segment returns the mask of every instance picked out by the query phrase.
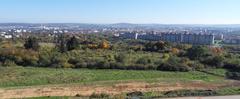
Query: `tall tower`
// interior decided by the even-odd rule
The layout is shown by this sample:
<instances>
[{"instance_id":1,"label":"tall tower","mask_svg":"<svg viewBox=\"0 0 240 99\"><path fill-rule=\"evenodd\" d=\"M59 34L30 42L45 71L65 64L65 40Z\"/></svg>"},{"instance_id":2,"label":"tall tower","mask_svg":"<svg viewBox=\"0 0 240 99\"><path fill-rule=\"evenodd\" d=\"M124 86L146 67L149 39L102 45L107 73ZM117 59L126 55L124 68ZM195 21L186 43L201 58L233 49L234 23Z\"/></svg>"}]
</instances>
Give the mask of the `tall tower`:
<instances>
[{"instance_id":1,"label":"tall tower","mask_svg":"<svg viewBox=\"0 0 240 99\"><path fill-rule=\"evenodd\" d=\"M135 35L134 39L136 39L137 41L138 37L138 33L135 33Z\"/></svg>"}]
</instances>

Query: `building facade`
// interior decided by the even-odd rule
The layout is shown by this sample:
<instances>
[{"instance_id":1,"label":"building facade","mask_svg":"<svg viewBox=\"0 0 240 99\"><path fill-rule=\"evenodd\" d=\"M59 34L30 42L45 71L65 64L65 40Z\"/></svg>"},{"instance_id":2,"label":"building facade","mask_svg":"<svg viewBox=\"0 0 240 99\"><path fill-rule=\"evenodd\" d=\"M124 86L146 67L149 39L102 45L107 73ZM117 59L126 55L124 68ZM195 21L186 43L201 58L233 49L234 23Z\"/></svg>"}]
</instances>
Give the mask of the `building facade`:
<instances>
[{"instance_id":1,"label":"building facade","mask_svg":"<svg viewBox=\"0 0 240 99\"><path fill-rule=\"evenodd\" d=\"M137 33L124 33L120 34L120 37L131 39L140 39L147 40L158 41L160 40L169 42L180 43L188 44L201 45L213 45L215 41L215 35L213 34L199 34L183 33L165 33L157 34L153 34L141 33L143 34Z\"/></svg>"}]
</instances>

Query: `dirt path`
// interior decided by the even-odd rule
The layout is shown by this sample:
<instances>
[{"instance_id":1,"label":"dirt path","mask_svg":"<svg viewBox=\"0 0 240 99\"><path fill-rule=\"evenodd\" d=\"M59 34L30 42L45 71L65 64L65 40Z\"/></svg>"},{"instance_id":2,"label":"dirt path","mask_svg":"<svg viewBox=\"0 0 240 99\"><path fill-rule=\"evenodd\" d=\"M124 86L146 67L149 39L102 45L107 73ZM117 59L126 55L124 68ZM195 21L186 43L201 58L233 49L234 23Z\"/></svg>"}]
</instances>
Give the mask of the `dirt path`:
<instances>
[{"instance_id":1,"label":"dirt path","mask_svg":"<svg viewBox=\"0 0 240 99\"><path fill-rule=\"evenodd\" d=\"M1 99L10 98L22 98L31 97L50 96L75 96L78 94L82 96L88 96L94 93L105 93L111 95L122 94L120 93L127 92L140 91L144 92L157 91L166 91L184 89L212 89L223 86L226 86L226 84L206 84L198 82L194 82L186 84L182 83L169 84L163 83L151 83L153 84L136 82L132 82L130 83L120 83L108 86L107 85L103 86L99 85L91 86L75 85L63 86L40 86L16 89L11 88L9 89L0 89L0 95Z\"/></svg>"}]
</instances>

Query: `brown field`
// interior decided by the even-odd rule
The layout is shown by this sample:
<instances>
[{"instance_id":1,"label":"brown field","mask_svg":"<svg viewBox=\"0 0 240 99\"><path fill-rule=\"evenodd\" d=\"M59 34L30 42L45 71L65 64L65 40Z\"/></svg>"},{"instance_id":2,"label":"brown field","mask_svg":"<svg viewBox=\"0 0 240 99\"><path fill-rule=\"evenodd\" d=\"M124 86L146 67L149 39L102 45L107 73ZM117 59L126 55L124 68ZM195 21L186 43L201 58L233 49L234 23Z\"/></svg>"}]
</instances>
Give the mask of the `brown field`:
<instances>
[{"instance_id":1,"label":"brown field","mask_svg":"<svg viewBox=\"0 0 240 99\"><path fill-rule=\"evenodd\" d=\"M146 92L156 92L167 91L185 89L214 89L231 85L231 86L236 85L240 85L239 82L233 81L227 83L221 84L212 84L200 82L194 81L196 82L182 83L169 84L167 83L154 83L136 82L122 83L118 83L111 85L57 85L37 86L19 88L15 89L16 88L8 88L0 89L0 97L3 98L24 98L31 97L52 96L76 96L77 94L83 96L89 96L94 93L98 94L102 93L111 95L115 95L124 93L137 91Z\"/></svg>"}]
</instances>

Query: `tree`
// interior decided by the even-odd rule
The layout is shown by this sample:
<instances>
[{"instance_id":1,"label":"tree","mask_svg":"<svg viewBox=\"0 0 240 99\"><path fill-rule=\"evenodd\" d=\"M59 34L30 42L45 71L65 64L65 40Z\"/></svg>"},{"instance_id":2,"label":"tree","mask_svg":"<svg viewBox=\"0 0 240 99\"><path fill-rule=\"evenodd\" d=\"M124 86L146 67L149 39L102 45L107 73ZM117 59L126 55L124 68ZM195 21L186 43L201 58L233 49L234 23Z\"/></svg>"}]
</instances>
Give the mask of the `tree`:
<instances>
[{"instance_id":1,"label":"tree","mask_svg":"<svg viewBox=\"0 0 240 99\"><path fill-rule=\"evenodd\" d=\"M214 55L222 55L224 52L224 50L218 47L213 47L212 46L211 51Z\"/></svg>"},{"instance_id":2,"label":"tree","mask_svg":"<svg viewBox=\"0 0 240 99\"><path fill-rule=\"evenodd\" d=\"M159 65L157 68L157 70L168 71L177 71L186 72L192 70L192 68L187 65L185 61L180 58L175 56L171 56L168 61L164 63Z\"/></svg>"},{"instance_id":3,"label":"tree","mask_svg":"<svg viewBox=\"0 0 240 99\"><path fill-rule=\"evenodd\" d=\"M56 44L60 52L63 53L67 51L66 42L66 37L62 34L60 35L59 36L57 42L57 44Z\"/></svg>"},{"instance_id":4,"label":"tree","mask_svg":"<svg viewBox=\"0 0 240 99\"><path fill-rule=\"evenodd\" d=\"M74 36L68 40L66 46L67 46L67 50L70 51L78 48L78 41L76 37Z\"/></svg>"},{"instance_id":5,"label":"tree","mask_svg":"<svg viewBox=\"0 0 240 99\"><path fill-rule=\"evenodd\" d=\"M31 49L37 51L40 47L38 40L34 37L29 37L25 42L24 46L26 50L27 49Z\"/></svg>"},{"instance_id":6,"label":"tree","mask_svg":"<svg viewBox=\"0 0 240 99\"><path fill-rule=\"evenodd\" d=\"M143 58L139 58L136 63L139 64L147 65L152 64L152 59L149 57L141 57Z\"/></svg>"},{"instance_id":7,"label":"tree","mask_svg":"<svg viewBox=\"0 0 240 99\"><path fill-rule=\"evenodd\" d=\"M195 60L200 59L200 58L208 55L209 53L208 49L206 47L202 46L193 46L193 47L187 50L187 56L191 59Z\"/></svg>"},{"instance_id":8,"label":"tree","mask_svg":"<svg viewBox=\"0 0 240 99\"><path fill-rule=\"evenodd\" d=\"M210 57L206 58L201 62L208 65L209 65L213 67L220 68L224 66L224 62L225 58L222 56L213 56L215 57Z\"/></svg>"},{"instance_id":9,"label":"tree","mask_svg":"<svg viewBox=\"0 0 240 99\"><path fill-rule=\"evenodd\" d=\"M160 42L150 42L145 45L145 49L146 51L150 51L154 52L166 50L168 48L168 44L162 41L158 41Z\"/></svg>"},{"instance_id":10,"label":"tree","mask_svg":"<svg viewBox=\"0 0 240 99\"><path fill-rule=\"evenodd\" d=\"M148 51L156 51L156 49L154 49L154 43L152 42L150 42L145 45L145 50Z\"/></svg>"},{"instance_id":11,"label":"tree","mask_svg":"<svg viewBox=\"0 0 240 99\"><path fill-rule=\"evenodd\" d=\"M180 52L178 48L172 48L171 52L176 55L180 53L178 52Z\"/></svg>"},{"instance_id":12,"label":"tree","mask_svg":"<svg viewBox=\"0 0 240 99\"><path fill-rule=\"evenodd\" d=\"M110 47L109 43L105 40L98 46L102 49L109 49Z\"/></svg>"},{"instance_id":13,"label":"tree","mask_svg":"<svg viewBox=\"0 0 240 99\"><path fill-rule=\"evenodd\" d=\"M158 42L154 44L156 45L153 46L155 46L157 51L161 50L165 50L167 46L165 42L161 41Z\"/></svg>"},{"instance_id":14,"label":"tree","mask_svg":"<svg viewBox=\"0 0 240 99\"><path fill-rule=\"evenodd\" d=\"M115 57L115 60L120 63L124 63L123 64L127 63L129 58L127 54L125 53L121 53L119 54Z\"/></svg>"}]
</instances>

